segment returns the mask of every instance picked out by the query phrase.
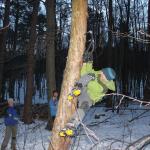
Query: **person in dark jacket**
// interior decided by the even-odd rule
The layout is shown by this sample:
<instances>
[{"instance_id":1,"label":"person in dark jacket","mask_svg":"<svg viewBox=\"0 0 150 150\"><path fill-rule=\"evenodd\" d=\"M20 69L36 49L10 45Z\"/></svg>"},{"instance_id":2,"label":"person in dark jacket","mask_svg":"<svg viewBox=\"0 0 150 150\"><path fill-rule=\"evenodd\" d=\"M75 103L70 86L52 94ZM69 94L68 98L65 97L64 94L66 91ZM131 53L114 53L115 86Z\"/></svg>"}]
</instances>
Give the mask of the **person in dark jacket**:
<instances>
[{"instance_id":1,"label":"person in dark jacket","mask_svg":"<svg viewBox=\"0 0 150 150\"><path fill-rule=\"evenodd\" d=\"M6 128L5 132L5 136L3 141L2 143L1 150L6 150L6 148L9 142L9 141L11 137L11 148L12 150L16 150L16 141L17 127L18 121L16 109L14 107L14 101L11 97L9 100L8 98L8 109L7 107L6 112L4 120Z\"/></svg>"}]
</instances>

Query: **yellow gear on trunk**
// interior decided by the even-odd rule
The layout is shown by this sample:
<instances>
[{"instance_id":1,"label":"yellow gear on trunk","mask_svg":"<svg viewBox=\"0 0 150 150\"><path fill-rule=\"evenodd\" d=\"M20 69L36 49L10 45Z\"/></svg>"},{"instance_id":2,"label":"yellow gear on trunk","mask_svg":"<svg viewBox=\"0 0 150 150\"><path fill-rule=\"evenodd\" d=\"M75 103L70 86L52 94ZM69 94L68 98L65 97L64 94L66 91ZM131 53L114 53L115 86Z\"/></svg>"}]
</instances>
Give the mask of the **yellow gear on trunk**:
<instances>
[{"instance_id":1,"label":"yellow gear on trunk","mask_svg":"<svg viewBox=\"0 0 150 150\"><path fill-rule=\"evenodd\" d=\"M61 137L65 137L66 136L65 131L64 132L63 130L59 132L59 136Z\"/></svg>"},{"instance_id":2,"label":"yellow gear on trunk","mask_svg":"<svg viewBox=\"0 0 150 150\"><path fill-rule=\"evenodd\" d=\"M74 131L71 129L63 129L65 130L61 130L59 133L59 136L62 137L66 137L66 136L70 137L74 136Z\"/></svg>"},{"instance_id":3,"label":"yellow gear on trunk","mask_svg":"<svg viewBox=\"0 0 150 150\"><path fill-rule=\"evenodd\" d=\"M77 89L74 89L73 91L73 95L77 97L78 96L81 94L81 90Z\"/></svg>"},{"instance_id":4,"label":"yellow gear on trunk","mask_svg":"<svg viewBox=\"0 0 150 150\"><path fill-rule=\"evenodd\" d=\"M67 129L65 132L67 136L73 136L74 134L73 130L71 129Z\"/></svg>"},{"instance_id":5,"label":"yellow gear on trunk","mask_svg":"<svg viewBox=\"0 0 150 150\"><path fill-rule=\"evenodd\" d=\"M67 98L69 100L67 101L72 101L74 97L72 96L74 95L69 94Z\"/></svg>"}]
</instances>

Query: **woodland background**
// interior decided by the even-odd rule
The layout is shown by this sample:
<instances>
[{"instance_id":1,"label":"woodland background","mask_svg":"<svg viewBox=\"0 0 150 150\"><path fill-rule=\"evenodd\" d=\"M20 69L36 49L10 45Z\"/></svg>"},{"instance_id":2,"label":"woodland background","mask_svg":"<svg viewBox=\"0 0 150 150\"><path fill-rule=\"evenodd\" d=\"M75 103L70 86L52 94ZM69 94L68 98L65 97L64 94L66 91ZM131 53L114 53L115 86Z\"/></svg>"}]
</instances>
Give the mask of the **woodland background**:
<instances>
[{"instance_id":1,"label":"woodland background","mask_svg":"<svg viewBox=\"0 0 150 150\"><path fill-rule=\"evenodd\" d=\"M71 1L67 0L62 1L58 0L37 1L31 0L1 0L0 5L0 24L1 28L0 33L0 88L1 102L10 97L16 98L20 102L21 93L21 87L24 87L24 92L25 116L31 114L32 98L37 92L41 98L44 94L50 98L53 89L57 89L60 91L63 75L64 68L66 63L69 45L70 35L71 16L72 8ZM96 70L108 66L113 67L117 73L117 92L129 95L135 97L147 100L150 98L150 52L149 48L150 18L150 1L142 0L88 0L88 28L86 32L92 31L93 35L93 39L87 32L86 46L86 50L92 41L94 41L92 44L94 50L93 54L94 58L94 67ZM29 117L25 117L26 122L30 122Z\"/></svg>"}]
</instances>

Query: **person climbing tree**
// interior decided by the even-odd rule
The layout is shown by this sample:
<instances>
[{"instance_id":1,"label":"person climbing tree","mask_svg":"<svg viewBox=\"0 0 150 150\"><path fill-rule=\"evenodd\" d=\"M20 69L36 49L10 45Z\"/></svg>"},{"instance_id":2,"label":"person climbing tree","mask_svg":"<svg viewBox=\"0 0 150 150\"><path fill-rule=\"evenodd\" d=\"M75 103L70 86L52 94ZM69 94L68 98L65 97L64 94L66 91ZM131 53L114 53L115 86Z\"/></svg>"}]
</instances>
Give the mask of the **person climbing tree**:
<instances>
[{"instance_id":1,"label":"person climbing tree","mask_svg":"<svg viewBox=\"0 0 150 150\"><path fill-rule=\"evenodd\" d=\"M115 91L115 84L113 80L115 79L116 75L115 71L111 68L104 68L99 71L95 71L92 66L93 66L93 62L91 59L89 62L89 58L85 55L83 59L82 67L81 72L81 77L78 82L77 81L74 88L72 91L68 96L68 100L73 103L74 101L74 97L77 97L78 95L78 108L77 108L75 113L72 118L67 124L65 128L61 130L59 134L63 137L68 136L74 136L75 131L82 120L84 118L85 114L89 108L97 102L101 101L109 89L110 90Z\"/></svg>"}]
</instances>

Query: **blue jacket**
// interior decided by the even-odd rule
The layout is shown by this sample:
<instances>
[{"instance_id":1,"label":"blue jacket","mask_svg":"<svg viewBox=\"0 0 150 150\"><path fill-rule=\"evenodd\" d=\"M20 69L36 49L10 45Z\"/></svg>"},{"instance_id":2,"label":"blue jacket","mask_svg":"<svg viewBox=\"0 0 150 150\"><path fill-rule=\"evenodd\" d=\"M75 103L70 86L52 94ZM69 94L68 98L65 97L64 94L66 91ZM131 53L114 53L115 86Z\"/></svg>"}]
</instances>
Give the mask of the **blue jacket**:
<instances>
[{"instance_id":1,"label":"blue jacket","mask_svg":"<svg viewBox=\"0 0 150 150\"><path fill-rule=\"evenodd\" d=\"M17 113L14 107L8 107L8 110L7 108L6 113L4 121L6 126L15 125L19 124L18 123Z\"/></svg>"},{"instance_id":2,"label":"blue jacket","mask_svg":"<svg viewBox=\"0 0 150 150\"><path fill-rule=\"evenodd\" d=\"M57 110L58 100L55 100L55 101L51 98L49 102L50 113L52 117L55 117L57 112Z\"/></svg>"}]
</instances>

